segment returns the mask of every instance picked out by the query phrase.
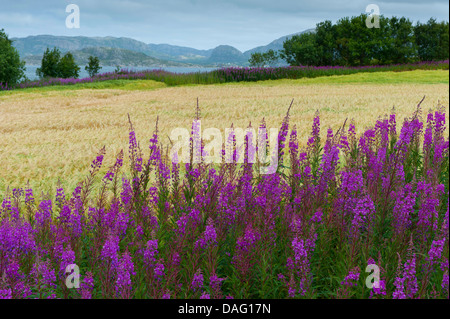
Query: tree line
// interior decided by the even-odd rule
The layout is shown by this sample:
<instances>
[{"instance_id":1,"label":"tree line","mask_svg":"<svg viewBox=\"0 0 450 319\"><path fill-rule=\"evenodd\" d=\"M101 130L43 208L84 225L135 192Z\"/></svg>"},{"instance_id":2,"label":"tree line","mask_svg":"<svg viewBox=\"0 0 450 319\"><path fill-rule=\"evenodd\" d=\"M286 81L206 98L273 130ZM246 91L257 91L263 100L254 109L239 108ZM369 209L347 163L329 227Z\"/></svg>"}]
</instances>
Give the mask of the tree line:
<instances>
[{"instance_id":1,"label":"tree line","mask_svg":"<svg viewBox=\"0 0 450 319\"><path fill-rule=\"evenodd\" d=\"M432 18L425 23L418 22L414 25L411 20L404 18L379 16L379 28L370 28L366 27L367 14L362 14L358 16L342 18L334 24L328 20L318 23L314 31L292 36L283 43L283 49L277 52L265 53L254 53L249 60L251 66L271 65L280 57L293 66L307 65L314 66L350 66L379 65L444 60L449 58L449 21L438 22Z\"/></svg>"},{"instance_id":2,"label":"tree line","mask_svg":"<svg viewBox=\"0 0 450 319\"><path fill-rule=\"evenodd\" d=\"M11 87L20 82L28 80L25 75L25 61L21 60L20 56L12 41L5 32L4 29L0 29L0 85L3 87ZM41 65L36 71L37 76L41 78L79 78L80 67L76 63L72 53L68 52L63 55L57 47L51 50L47 48L43 55ZM99 57L90 56L85 69L91 77L97 74L101 68Z\"/></svg>"},{"instance_id":3,"label":"tree line","mask_svg":"<svg viewBox=\"0 0 450 319\"><path fill-rule=\"evenodd\" d=\"M76 63L72 53L68 52L63 56L61 58L61 53L59 49L55 48L51 50L47 48L42 58L41 67L36 70L36 74L41 78L47 77L56 78L78 78L79 76L80 67ZM88 63L85 68L91 77L97 74L101 68L99 58L97 57L90 56Z\"/></svg>"}]
</instances>

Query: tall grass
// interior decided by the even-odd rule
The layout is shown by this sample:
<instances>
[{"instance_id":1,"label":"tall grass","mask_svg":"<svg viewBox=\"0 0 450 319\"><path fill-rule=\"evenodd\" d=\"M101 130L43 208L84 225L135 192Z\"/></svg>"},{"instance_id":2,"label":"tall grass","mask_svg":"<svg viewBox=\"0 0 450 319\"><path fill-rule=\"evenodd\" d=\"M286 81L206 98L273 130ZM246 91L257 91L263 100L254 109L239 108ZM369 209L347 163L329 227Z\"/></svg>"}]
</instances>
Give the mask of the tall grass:
<instances>
[{"instance_id":1,"label":"tall grass","mask_svg":"<svg viewBox=\"0 0 450 319\"><path fill-rule=\"evenodd\" d=\"M266 175L260 173L261 163L250 164L246 155L243 163L186 163L182 166L170 160L166 148L159 144L159 132L156 128L147 148L141 150L131 121L129 128L129 168L123 168L123 151L118 154L115 163L100 180L97 176L105 157L105 148L101 149L92 163L89 173L71 195L59 187L55 198L44 197L39 200L31 188L15 189L4 197L0 211L0 273L4 274L0 287L0 296L4 298L345 298L448 298L449 140L445 135L445 114L441 109L422 118L419 105L414 114L399 125L395 114L381 119L358 137L353 123L346 123L337 131L328 130L326 140L320 141L321 120L319 114L315 117L307 147L299 149L296 126L291 126L289 112L282 122L278 137L279 150L276 154L279 164L275 173ZM67 265L79 265L82 281L79 289L68 289L65 282ZM366 286L366 267L373 264L380 268L380 280L372 290ZM238 146L230 135L234 160L238 155ZM244 147L247 155L250 145L247 138ZM192 137L200 133L193 126ZM97 182L99 191L91 191Z\"/></svg>"},{"instance_id":2,"label":"tall grass","mask_svg":"<svg viewBox=\"0 0 450 319\"><path fill-rule=\"evenodd\" d=\"M356 67L326 66L321 67L309 66L300 66L256 68L225 68L207 72L201 72L182 74L173 73L159 69L143 71L131 71L127 69L123 69L119 72L113 72L100 74L93 77L78 79L71 78L67 79L55 78L48 78L35 81L30 81L18 84L12 87L0 83L0 90L21 89L33 87L40 87L60 85L71 85L83 83L90 83L103 81L120 80L129 80L144 79L162 82L169 86L185 85L192 84L211 84L247 81L245 82L284 79L289 79L312 78L324 76L341 75L345 75L366 72L388 72L390 71L399 72L415 70L449 70L449 60L444 61L437 61L390 65L380 65Z\"/></svg>"}]
</instances>

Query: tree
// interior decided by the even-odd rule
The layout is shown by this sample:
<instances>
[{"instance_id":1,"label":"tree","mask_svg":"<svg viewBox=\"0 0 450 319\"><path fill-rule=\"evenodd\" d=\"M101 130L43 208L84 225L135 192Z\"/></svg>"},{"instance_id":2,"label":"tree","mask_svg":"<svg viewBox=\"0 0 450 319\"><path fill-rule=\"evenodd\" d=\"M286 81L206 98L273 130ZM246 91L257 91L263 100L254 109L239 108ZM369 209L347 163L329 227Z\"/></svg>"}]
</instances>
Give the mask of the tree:
<instances>
[{"instance_id":1,"label":"tree","mask_svg":"<svg viewBox=\"0 0 450 319\"><path fill-rule=\"evenodd\" d=\"M318 49L319 53L319 65L335 65L336 63L337 46L336 41L336 26L332 24L332 22L328 20L317 24L315 36Z\"/></svg>"},{"instance_id":2,"label":"tree","mask_svg":"<svg viewBox=\"0 0 450 319\"><path fill-rule=\"evenodd\" d=\"M449 59L449 23L445 22L437 23L435 19L431 18L426 24L421 24L419 21L414 28L414 35L416 40L418 57L422 61L427 61Z\"/></svg>"},{"instance_id":3,"label":"tree","mask_svg":"<svg viewBox=\"0 0 450 319\"><path fill-rule=\"evenodd\" d=\"M25 69L25 61L20 60L20 56L17 50L12 45L12 40L10 40L4 31L4 29L0 29L0 82L4 86L11 87L18 83L21 79L25 77L24 73Z\"/></svg>"},{"instance_id":4,"label":"tree","mask_svg":"<svg viewBox=\"0 0 450 319\"><path fill-rule=\"evenodd\" d=\"M299 35L295 35L288 39L283 43L283 48L280 52L280 57L284 59L291 65L318 65L319 59L319 53L316 42L314 33L304 33Z\"/></svg>"},{"instance_id":5,"label":"tree","mask_svg":"<svg viewBox=\"0 0 450 319\"><path fill-rule=\"evenodd\" d=\"M90 56L89 59L88 65L86 65L85 69L89 74L90 77L92 77L99 73L100 68L101 70L99 58L97 57Z\"/></svg>"},{"instance_id":6,"label":"tree","mask_svg":"<svg viewBox=\"0 0 450 319\"><path fill-rule=\"evenodd\" d=\"M381 23L381 27L385 27L384 33L383 46L381 53L381 60L383 64L404 63L412 62L414 60L416 53L414 42L414 32L412 23L410 20L403 17L401 18L393 17L384 23Z\"/></svg>"},{"instance_id":7,"label":"tree","mask_svg":"<svg viewBox=\"0 0 450 319\"><path fill-rule=\"evenodd\" d=\"M36 70L36 74L41 78L45 77L62 78L77 78L79 75L80 68L75 62L73 55L69 51L61 58L61 53L59 49L55 48L51 50L47 48L42 58L41 67Z\"/></svg>"},{"instance_id":8,"label":"tree","mask_svg":"<svg viewBox=\"0 0 450 319\"><path fill-rule=\"evenodd\" d=\"M325 21L317 24L315 32L299 34L288 39L283 43L283 48L279 55L292 65L313 65L318 66L331 65L352 66L405 63L430 60L444 60L449 58L449 22L438 22L434 19L430 19L426 24L417 23L413 28L412 22L404 17L395 17L389 18L379 15L379 27L369 28L366 23L368 17L367 13L352 17L345 17L339 20L333 25L331 21Z\"/></svg>"},{"instance_id":9,"label":"tree","mask_svg":"<svg viewBox=\"0 0 450 319\"><path fill-rule=\"evenodd\" d=\"M61 53L59 49L55 48L51 51L48 47L44 53L41 63L41 67L36 69L36 73L40 78L47 77L53 77L55 78L59 77L59 70L58 65L60 58Z\"/></svg>"},{"instance_id":10,"label":"tree","mask_svg":"<svg viewBox=\"0 0 450 319\"><path fill-rule=\"evenodd\" d=\"M271 49L264 53L255 52L257 53L251 53L251 57L249 60L250 66L255 67L263 67L266 65L275 65L279 58L277 52Z\"/></svg>"},{"instance_id":11,"label":"tree","mask_svg":"<svg viewBox=\"0 0 450 319\"><path fill-rule=\"evenodd\" d=\"M256 53L252 53L250 58L249 61L251 67L263 67L265 63L263 56L263 54L259 52L254 52Z\"/></svg>"},{"instance_id":12,"label":"tree","mask_svg":"<svg viewBox=\"0 0 450 319\"><path fill-rule=\"evenodd\" d=\"M64 78L78 78L79 74L80 68L75 62L73 55L69 52L67 52L61 59L58 63L58 65L59 77Z\"/></svg>"},{"instance_id":13,"label":"tree","mask_svg":"<svg viewBox=\"0 0 450 319\"><path fill-rule=\"evenodd\" d=\"M275 64L278 62L279 56L278 58L278 53L271 49L264 53L263 54L263 58L266 64L270 66Z\"/></svg>"},{"instance_id":14,"label":"tree","mask_svg":"<svg viewBox=\"0 0 450 319\"><path fill-rule=\"evenodd\" d=\"M338 64L343 65L357 66L360 65L369 65L374 57L378 46L376 34L379 33L377 28L367 28L366 23L367 15L363 14L350 18L345 18L338 21L336 25L337 33L337 41L340 46L338 46L340 53L341 60Z\"/></svg>"}]
</instances>

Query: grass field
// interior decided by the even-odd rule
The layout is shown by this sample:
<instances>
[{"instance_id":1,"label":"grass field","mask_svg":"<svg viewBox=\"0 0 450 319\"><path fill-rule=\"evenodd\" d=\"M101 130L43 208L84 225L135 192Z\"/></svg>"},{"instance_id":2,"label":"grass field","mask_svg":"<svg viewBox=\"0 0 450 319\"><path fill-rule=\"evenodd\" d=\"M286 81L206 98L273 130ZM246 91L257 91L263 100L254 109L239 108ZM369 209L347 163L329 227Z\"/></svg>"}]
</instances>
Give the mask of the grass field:
<instances>
[{"instance_id":1,"label":"grass field","mask_svg":"<svg viewBox=\"0 0 450 319\"><path fill-rule=\"evenodd\" d=\"M0 198L8 188L24 187L28 180L35 191L54 192L59 177L68 194L87 173L90 165L100 147L106 146L105 168L113 164L116 154L122 149L126 150L128 146L128 130L127 113L131 116L142 149L147 151L148 141L151 137L157 116L164 143L168 142L167 136L174 127L189 128L195 111L196 99L199 98L203 128L214 127L223 131L233 123L235 127L246 128L250 121L255 128L264 117L268 126L278 128L292 99L291 123L297 125L300 141L305 144L316 109L320 112L323 127L337 129L347 119L353 119L359 134L367 125L372 125L379 115L388 114L394 106L399 119L411 115L420 99L427 96L422 105L424 110L435 109L440 105L448 109L449 101L449 71L411 71L399 73L390 72L370 73L296 80L283 80L248 83L194 86L165 87L163 83L148 81L116 81L85 84L63 87L51 87L5 92L0 92Z\"/></svg>"}]
</instances>

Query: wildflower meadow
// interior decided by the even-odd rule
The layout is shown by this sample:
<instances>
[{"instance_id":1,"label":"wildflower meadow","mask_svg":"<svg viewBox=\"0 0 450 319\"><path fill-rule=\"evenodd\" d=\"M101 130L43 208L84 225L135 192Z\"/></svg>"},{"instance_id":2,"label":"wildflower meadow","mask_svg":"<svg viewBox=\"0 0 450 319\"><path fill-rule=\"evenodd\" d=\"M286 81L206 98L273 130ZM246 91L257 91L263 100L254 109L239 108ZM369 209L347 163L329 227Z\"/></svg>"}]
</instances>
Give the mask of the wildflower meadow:
<instances>
[{"instance_id":1,"label":"wildflower meadow","mask_svg":"<svg viewBox=\"0 0 450 319\"><path fill-rule=\"evenodd\" d=\"M191 84L210 84L240 82L250 82L270 80L289 79L314 78L323 76L344 75L373 72L402 72L416 70L449 70L449 60L441 61L428 61L404 64L358 66L354 67L346 66L297 66L275 67L236 67L222 68L207 72L200 72L181 74L165 71L161 69L138 71L123 69L117 72L108 72L85 78L44 78L34 81L26 81L19 83L12 87L0 82L0 91L17 89L34 88L52 86L61 86L109 81L114 80L152 80L164 83L169 86L173 86Z\"/></svg>"},{"instance_id":2,"label":"wildflower meadow","mask_svg":"<svg viewBox=\"0 0 450 319\"><path fill-rule=\"evenodd\" d=\"M232 149L233 161L226 161L223 146L221 163L194 162L194 137L202 135L194 125L191 129L190 161L183 163L170 156L170 145L162 145L157 124L148 143L138 143L133 124L129 123L129 149L118 154L106 154L105 148L100 149L85 177L73 191L58 187L54 198L26 186L7 191L0 208L0 292L0 298L149 299L275 299L298 298L445 299L449 297L449 138L445 134L445 108L422 114L420 105L407 119L397 118L395 113L382 117L358 136L353 121L345 121L336 132L328 128L326 140L320 138L323 125L319 112L314 119L307 145L299 145L295 123L290 123L289 110L278 131L276 153L271 154L269 145L257 142L254 150L247 134L243 145L238 145L233 134L227 137ZM277 169L268 175L260 172L265 163L248 161L252 152L261 152L277 158ZM104 176L98 176L105 156L116 156L115 163ZM123 167L124 156L129 156L130 167ZM207 141L201 139L201 155ZM198 108L194 120L200 119L201 113ZM267 128L264 119L258 128Z\"/></svg>"}]
</instances>

